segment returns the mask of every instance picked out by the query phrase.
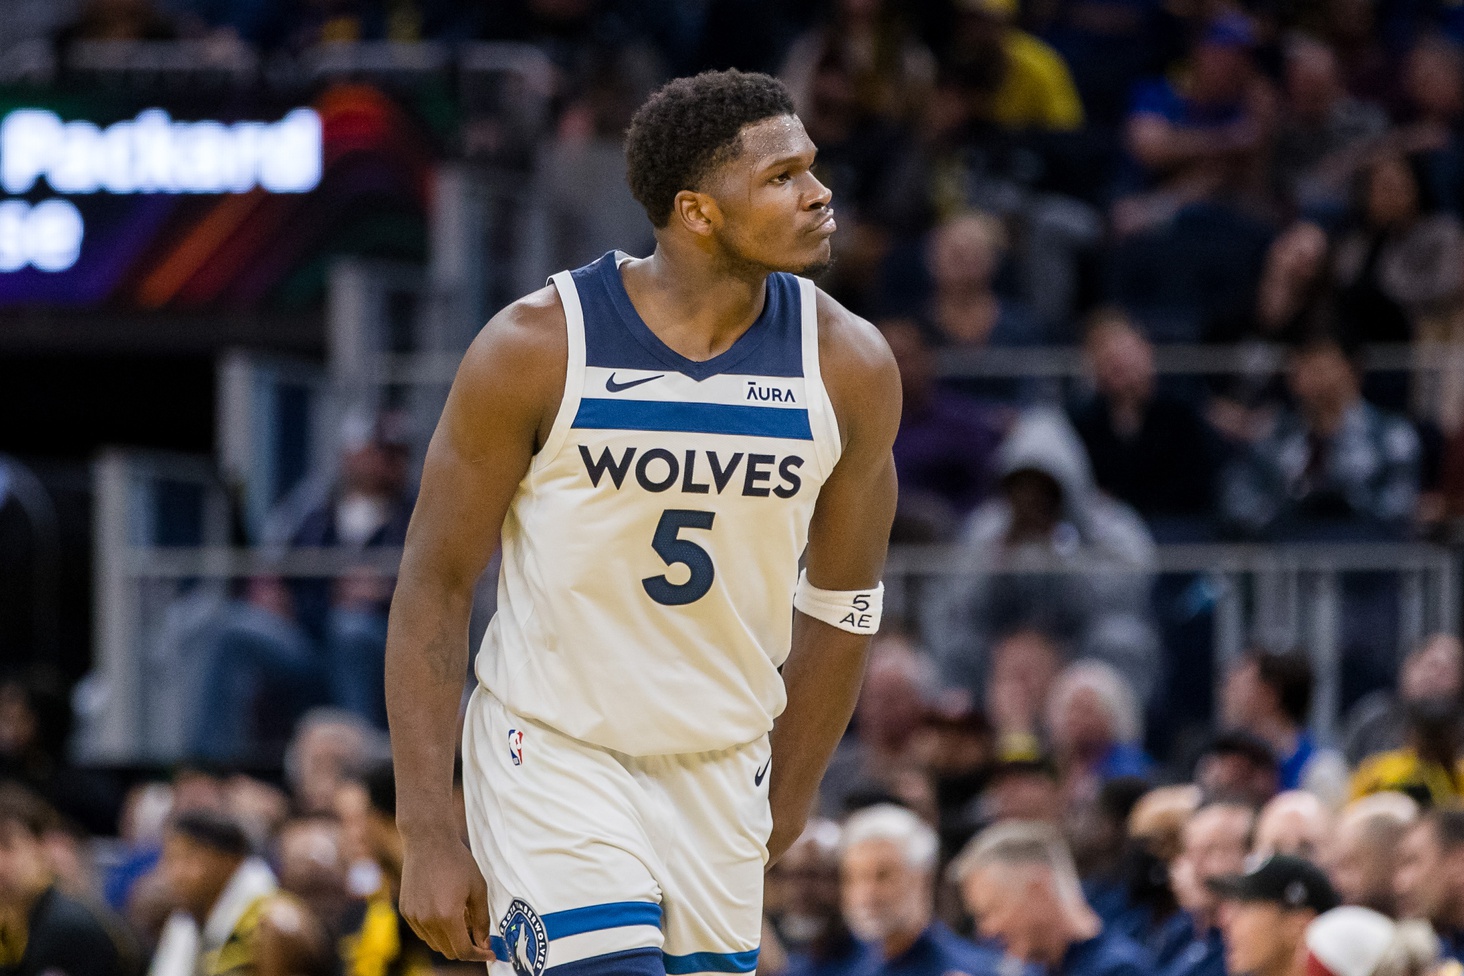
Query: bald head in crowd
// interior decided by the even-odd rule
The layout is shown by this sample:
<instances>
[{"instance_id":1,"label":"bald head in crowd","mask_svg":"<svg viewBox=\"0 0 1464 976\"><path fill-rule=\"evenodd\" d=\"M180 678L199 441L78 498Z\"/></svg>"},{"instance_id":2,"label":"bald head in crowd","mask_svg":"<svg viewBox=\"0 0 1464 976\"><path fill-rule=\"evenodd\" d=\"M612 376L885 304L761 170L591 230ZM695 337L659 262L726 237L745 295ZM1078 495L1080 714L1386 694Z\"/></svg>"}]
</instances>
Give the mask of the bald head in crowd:
<instances>
[{"instance_id":1,"label":"bald head in crowd","mask_svg":"<svg viewBox=\"0 0 1464 976\"><path fill-rule=\"evenodd\" d=\"M1396 915L1397 901L1394 888L1394 877L1401 841L1418 818L1420 809L1413 799L1401 793L1383 792L1358 799L1346 807L1339 816L1324 853L1324 863L1343 903L1366 907L1389 916Z\"/></svg>"},{"instance_id":2,"label":"bald head in crowd","mask_svg":"<svg viewBox=\"0 0 1464 976\"><path fill-rule=\"evenodd\" d=\"M1279 794L1266 803L1257 819L1253 853L1262 857L1280 853L1316 861L1332 828L1332 814L1313 793L1301 790L1291 790Z\"/></svg>"}]
</instances>

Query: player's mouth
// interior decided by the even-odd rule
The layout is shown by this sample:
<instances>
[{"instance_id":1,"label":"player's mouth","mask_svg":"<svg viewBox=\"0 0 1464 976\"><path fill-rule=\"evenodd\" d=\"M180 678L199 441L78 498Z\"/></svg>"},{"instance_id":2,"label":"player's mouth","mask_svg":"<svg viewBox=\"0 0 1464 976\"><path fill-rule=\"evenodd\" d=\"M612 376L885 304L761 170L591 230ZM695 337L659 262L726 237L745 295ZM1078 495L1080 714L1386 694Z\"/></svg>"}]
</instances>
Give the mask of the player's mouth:
<instances>
[{"instance_id":1,"label":"player's mouth","mask_svg":"<svg viewBox=\"0 0 1464 976\"><path fill-rule=\"evenodd\" d=\"M824 236L830 236L837 230L837 226L832 209L826 209L822 218L815 226L810 229L809 233L818 234Z\"/></svg>"}]
</instances>

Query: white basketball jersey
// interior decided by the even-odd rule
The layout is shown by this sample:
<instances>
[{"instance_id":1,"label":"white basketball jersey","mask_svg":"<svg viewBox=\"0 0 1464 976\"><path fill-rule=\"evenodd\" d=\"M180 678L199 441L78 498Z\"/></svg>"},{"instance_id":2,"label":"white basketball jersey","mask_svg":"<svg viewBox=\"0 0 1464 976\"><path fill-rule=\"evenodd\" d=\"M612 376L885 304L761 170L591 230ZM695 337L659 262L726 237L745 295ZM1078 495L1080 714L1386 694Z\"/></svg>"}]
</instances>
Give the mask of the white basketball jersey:
<instances>
[{"instance_id":1,"label":"white basketball jersey","mask_svg":"<svg viewBox=\"0 0 1464 976\"><path fill-rule=\"evenodd\" d=\"M475 664L480 683L512 712L603 748L638 757L720 750L752 741L769 731L786 702L779 667L790 650L793 594L815 499L842 451L836 420L820 376L814 285L789 274L770 275L763 314L731 348L705 363L686 359L661 342L639 316L626 293L618 266L625 256L613 251L586 267L553 276L568 322L568 367L563 399L548 439L531 463L504 520L498 606Z\"/></svg>"}]
</instances>

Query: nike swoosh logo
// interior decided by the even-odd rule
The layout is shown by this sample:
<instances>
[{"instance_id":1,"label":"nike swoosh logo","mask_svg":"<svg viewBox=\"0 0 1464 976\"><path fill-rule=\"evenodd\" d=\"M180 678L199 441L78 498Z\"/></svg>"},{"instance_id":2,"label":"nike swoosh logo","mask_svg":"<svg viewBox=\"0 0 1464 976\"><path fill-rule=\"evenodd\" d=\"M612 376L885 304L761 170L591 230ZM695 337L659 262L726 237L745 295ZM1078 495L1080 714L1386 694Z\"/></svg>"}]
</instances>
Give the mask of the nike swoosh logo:
<instances>
[{"instance_id":1,"label":"nike swoosh logo","mask_svg":"<svg viewBox=\"0 0 1464 976\"><path fill-rule=\"evenodd\" d=\"M666 374L658 374L654 376L648 377L626 382L616 382L614 372L610 377L606 379L605 389L609 392L618 393L663 377Z\"/></svg>"},{"instance_id":2,"label":"nike swoosh logo","mask_svg":"<svg viewBox=\"0 0 1464 976\"><path fill-rule=\"evenodd\" d=\"M755 786L760 786L768 771L772 761L770 757L760 770L755 773Z\"/></svg>"}]
</instances>

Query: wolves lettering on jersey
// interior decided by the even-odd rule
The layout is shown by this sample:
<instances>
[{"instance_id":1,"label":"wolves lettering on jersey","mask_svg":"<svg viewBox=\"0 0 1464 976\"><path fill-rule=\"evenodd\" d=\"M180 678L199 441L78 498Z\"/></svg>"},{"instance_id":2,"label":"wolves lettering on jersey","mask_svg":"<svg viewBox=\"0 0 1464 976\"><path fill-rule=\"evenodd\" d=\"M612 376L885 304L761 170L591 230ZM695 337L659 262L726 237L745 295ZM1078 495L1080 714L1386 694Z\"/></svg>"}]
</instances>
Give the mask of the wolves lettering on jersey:
<instances>
[{"instance_id":1,"label":"wolves lettering on jersey","mask_svg":"<svg viewBox=\"0 0 1464 976\"><path fill-rule=\"evenodd\" d=\"M739 466L745 467L740 490L743 496L790 498L796 495L803 485L797 471L805 462L805 458L795 455L783 456L737 452L725 457L712 450L687 449L681 459L671 450L652 448L643 452L632 468L638 448L625 447L617 459L608 447L602 448L599 457L593 457L589 448L579 444L578 449L591 484L598 487L608 473L608 481L618 491L629 482L651 492L664 492L680 482L680 491L686 494L722 494L734 480ZM708 481L700 481L697 473L699 456L704 458ZM775 487L770 483L775 471L781 480ZM627 481L627 474L633 470L633 478Z\"/></svg>"},{"instance_id":2,"label":"wolves lettering on jersey","mask_svg":"<svg viewBox=\"0 0 1464 976\"><path fill-rule=\"evenodd\" d=\"M819 373L814 288L789 274L769 276L763 313L730 349L706 362L691 361L667 347L640 318L625 291L615 254L555 278L569 329L568 371L561 408L505 519L498 606L476 665L481 683L514 713L595 745L636 756L711 751L753 741L768 730L785 701L778 669L791 642L792 595L815 501L840 452L837 424Z\"/></svg>"}]
</instances>

